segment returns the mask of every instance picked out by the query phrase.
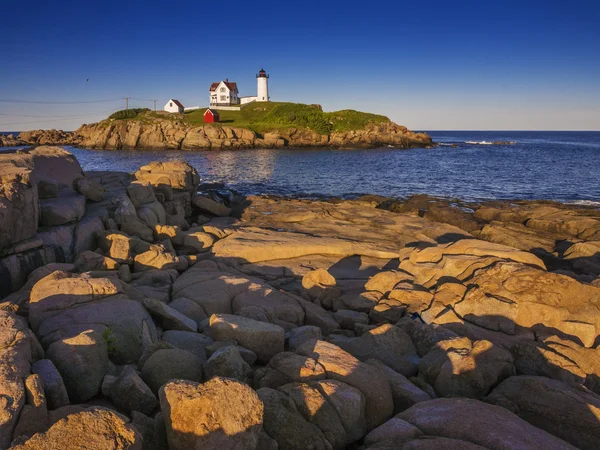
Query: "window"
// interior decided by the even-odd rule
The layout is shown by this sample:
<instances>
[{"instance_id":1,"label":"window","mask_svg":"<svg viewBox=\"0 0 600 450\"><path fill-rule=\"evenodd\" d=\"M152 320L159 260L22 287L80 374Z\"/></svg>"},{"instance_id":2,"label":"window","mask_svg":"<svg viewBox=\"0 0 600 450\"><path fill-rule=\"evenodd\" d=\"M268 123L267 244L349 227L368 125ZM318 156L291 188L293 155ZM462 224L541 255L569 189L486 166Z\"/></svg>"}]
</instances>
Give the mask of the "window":
<instances>
[{"instance_id":1,"label":"window","mask_svg":"<svg viewBox=\"0 0 600 450\"><path fill-rule=\"evenodd\" d=\"M221 87L220 90L220 92L226 92L226 91L225 87Z\"/></svg>"},{"instance_id":2,"label":"window","mask_svg":"<svg viewBox=\"0 0 600 450\"><path fill-rule=\"evenodd\" d=\"M221 95L220 97L220 101L226 101L226 97L225 95Z\"/></svg>"}]
</instances>

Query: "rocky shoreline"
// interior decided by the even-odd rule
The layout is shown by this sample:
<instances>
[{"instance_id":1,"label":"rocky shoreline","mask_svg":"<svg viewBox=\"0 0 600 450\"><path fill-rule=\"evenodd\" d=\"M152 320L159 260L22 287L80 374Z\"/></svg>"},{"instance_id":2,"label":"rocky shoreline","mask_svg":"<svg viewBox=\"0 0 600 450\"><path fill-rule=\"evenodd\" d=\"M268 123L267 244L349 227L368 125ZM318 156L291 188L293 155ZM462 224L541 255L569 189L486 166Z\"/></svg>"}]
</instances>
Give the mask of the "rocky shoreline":
<instances>
[{"instance_id":1,"label":"rocky shoreline","mask_svg":"<svg viewBox=\"0 0 600 450\"><path fill-rule=\"evenodd\" d=\"M154 162L134 172L83 172L74 156L61 148L43 146L0 155L0 449L82 448L99 449L378 449L597 449L600 445L600 210L545 202L490 202L470 205L418 196L403 202L371 196L345 202L241 196L223 186L202 184L199 174L184 162Z\"/></svg>"},{"instance_id":2,"label":"rocky shoreline","mask_svg":"<svg viewBox=\"0 0 600 450\"><path fill-rule=\"evenodd\" d=\"M224 126L192 126L180 120L171 120L149 116L144 121L134 120L107 120L94 124L82 125L77 131L69 132L58 130L39 130L22 132L17 135L0 136L0 147L10 147L26 145L47 145L70 146L93 149L129 149L202 150L268 148L304 148L309 147L328 148L366 148L392 146L397 148L426 147L432 144L431 137L424 133L415 133L392 122L369 124L365 129L342 132L333 132L325 135L309 129L289 128L281 131L258 134L249 129Z\"/></svg>"}]
</instances>

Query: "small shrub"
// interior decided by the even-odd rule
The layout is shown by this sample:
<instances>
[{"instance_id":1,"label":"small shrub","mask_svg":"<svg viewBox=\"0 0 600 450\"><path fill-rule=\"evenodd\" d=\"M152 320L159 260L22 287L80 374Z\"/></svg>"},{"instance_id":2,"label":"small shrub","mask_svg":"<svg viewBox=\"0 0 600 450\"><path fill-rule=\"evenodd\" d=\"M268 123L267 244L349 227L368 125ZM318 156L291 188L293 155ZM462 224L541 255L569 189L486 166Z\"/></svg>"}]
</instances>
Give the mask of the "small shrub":
<instances>
[{"instance_id":1,"label":"small shrub","mask_svg":"<svg viewBox=\"0 0 600 450\"><path fill-rule=\"evenodd\" d=\"M103 332L102 336L107 346L109 356L114 356L117 350L116 343L117 345L117 340L115 336L113 335L112 330L108 327L106 327Z\"/></svg>"},{"instance_id":2,"label":"small shrub","mask_svg":"<svg viewBox=\"0 0 600 450\"><path fill-rule=\"evenodd\" d=\"M121 110L114 113L109 116L109 119L121 120L126 119L133 118L137 117L140 113L145 112L151 110L148 108L133 108L131 109Z\"/></svg>"}]
</instances>

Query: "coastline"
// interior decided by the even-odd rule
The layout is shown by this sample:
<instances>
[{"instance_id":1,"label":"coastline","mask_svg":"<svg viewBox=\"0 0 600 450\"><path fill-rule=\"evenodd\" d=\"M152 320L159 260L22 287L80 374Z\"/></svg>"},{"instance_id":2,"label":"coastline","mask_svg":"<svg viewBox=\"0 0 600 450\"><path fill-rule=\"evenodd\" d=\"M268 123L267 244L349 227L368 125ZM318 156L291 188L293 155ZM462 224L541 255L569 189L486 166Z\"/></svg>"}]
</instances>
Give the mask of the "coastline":
<instances>
[{"instance_id":1,"label":"coastline","mask_svg":"<svg viewBox=\"0 0 600 450\"><path fill-rule=\"evenodd\" d=\"M140 166L135 173L82 171L77 159L63 148L41 146L13 153L0 153L1 202L7 214L0 216L0 319L10 344L0 349L0 391L13 393L14 402L1 404L0 448L50 441L64 435L71 445L82 423L91 430L104 423L105 434L135 448L152 442L165 449L173 439L188 439L193 445L218 433L207 426L255 423L234 435L259 444L249 448L304 448L308 436L322 448L377 447L400 420L415 428L423 416L435 421L441 407L448 415L472 418L457 440L456 424L442 420L433 437L420 434L408 440L455 440L460 448L486 437L496 443L499 427L524 449L532 435L543 448L593 448L600 438L591 409L600 405L600 363L596 350L600 325L600 210L541 202L489 202L466 209L458 202L417 196L401 202L375 196L327 201L240 195L223 185L202 182L196 169L181 161L157 161ZM585 425L588 435L559 426L555 419L567 413ZM203 407L191 406L198 398L220 414L204 417ZM201 430L182 435L180 422L199 424ZM336 435L322 433L321 428L336 424ZM327 406L326 421L312 411Z\"/></svg>"},{"instance_id":2,"label":"coastline","mask_svg":"<svg viewBox=\"0 0 600 450\"><path fill-rule=\"evenodd\" d=\"M167 150L204 150L274 148L367 148L382 146L391 146L399 148L424 147L431 145L431 139L426 133L415 133L390 121L376 123L370 122L360 128L344 131L318 132L309 128L300 128L289 125L280 127L273 126L269 131L258 133L249 128L234 127L218 124L193 125L176 118L157 116L147 114L138 119L120 120L108 119L95 124L84 124L77 131L69 132L58 130L38 130L22 132L15 136L0 136L0 146L36 145L75 146L92 149L144 149Z\"/></svg>"}]
</instances>

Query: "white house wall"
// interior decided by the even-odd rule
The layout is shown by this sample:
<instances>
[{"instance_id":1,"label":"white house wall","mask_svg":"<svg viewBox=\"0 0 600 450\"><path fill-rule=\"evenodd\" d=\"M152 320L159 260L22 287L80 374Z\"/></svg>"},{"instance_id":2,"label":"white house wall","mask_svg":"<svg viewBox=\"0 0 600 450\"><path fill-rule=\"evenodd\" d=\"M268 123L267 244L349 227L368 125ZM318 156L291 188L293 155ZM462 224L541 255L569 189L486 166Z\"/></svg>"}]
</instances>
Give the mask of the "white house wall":
<instances>
[{"instance_id":1,"label":"white house wall","mask_svg":"<svg viewBox=\"0 0 600 450\"><path fill-rule=\"evenodd\" d=\"M164 105L164 111L166 111L172 113L182 113L184 112L184 108L180 107L174 102L173 103L172 99Z\"/></svg>"},{"instance_id":2,"label":"white house wall","mask_svg":"<svg viewBox=\"0 0 600 450\"><path fill-rule=\"evenodd\" d=\"M223 80L221 81L217 87L215 91L209 91L210 97L210 105L219 104L238 104L238 96L234 90L230 90ZM224 88L224 92L220 91Z\"/></svg>"}]
</instances>

